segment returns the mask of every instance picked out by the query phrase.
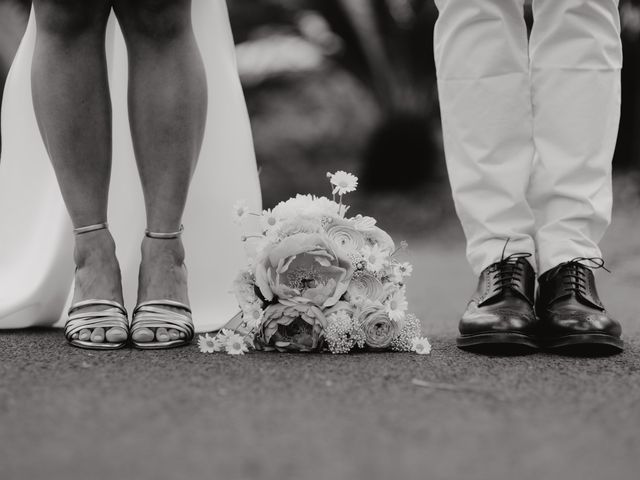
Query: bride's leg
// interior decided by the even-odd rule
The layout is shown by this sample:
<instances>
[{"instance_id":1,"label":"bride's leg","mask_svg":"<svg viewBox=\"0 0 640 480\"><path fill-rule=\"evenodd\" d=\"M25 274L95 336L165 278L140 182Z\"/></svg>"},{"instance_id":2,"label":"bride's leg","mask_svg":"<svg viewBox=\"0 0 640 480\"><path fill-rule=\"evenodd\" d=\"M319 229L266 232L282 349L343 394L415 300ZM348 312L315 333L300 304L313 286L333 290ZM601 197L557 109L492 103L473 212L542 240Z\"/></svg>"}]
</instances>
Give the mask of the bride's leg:
<instances>
[{"instance_id":1,"label":"bride's leg","mask_svg":"<svg viewBox=\"0 0 640 480\"><path fill-rule=\"evenodd\" d=\"M171 232L179 230L191 180L202 142L206 118L207 90L204 67L191 25L191 0L115 0L114 7L127 43L130 70L129 97L130 118L135 152L144 193L148 228L156 232ZM180 239L163 240L144 238L142 246L142 262L140 270L138 301L169 299L188 304L187 277L184 265L184 250ZM160 328L155 332L145 328L134 333L134 341L145 341L177 339L178 331Z\"/></svg>"},{"instance_id":2,"label":"bride's leg","mask_svg":"<svg viewBox=\"0 0 640 480\"><path fill-rule=\"evenodd\" d=\"M32 70L32 86L35 111L41 133L53 165L65 203L75 228L105 222L107 217L107 204L111 159L111 116L104 43L105 30L110 8L110 0L34 0L37 29L37 37ZM107 230L102 230L76 236L75 257L77 268L74 302L85 299L105 299L122 303L122 292L119 267L116 259L114 242ZM116 343L125 340L127 334L122 328L111 328L105 333L103 328L81 330L78 335L79 340L99 342L107 341Z\"/></svg>"}]
</instances>

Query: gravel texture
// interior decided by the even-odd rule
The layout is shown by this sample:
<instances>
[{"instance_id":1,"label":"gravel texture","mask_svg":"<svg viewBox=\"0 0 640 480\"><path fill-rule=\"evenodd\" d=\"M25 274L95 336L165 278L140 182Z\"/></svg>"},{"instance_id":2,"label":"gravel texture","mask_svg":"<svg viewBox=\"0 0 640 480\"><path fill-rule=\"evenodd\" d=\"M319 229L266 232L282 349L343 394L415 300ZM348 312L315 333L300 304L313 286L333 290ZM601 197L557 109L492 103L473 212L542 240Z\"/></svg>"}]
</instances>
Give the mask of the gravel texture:
<instances>
[{"instance_id":1,"label":"gravel texture","mask_svg":"<svg viewBox=\"0 0 640 480\"><path fill-rule=\"evenodd\" d=\"M6 331L0 334L0 479L157 479L210 478L230 480L265 479L453 479L525 480L530 479L636 479L640 468L640 331L635 301L640 268L635 260L633 239L640 230L632 223L633 236L613 232L606 241L614 275L599 275L602 297L624 324L627 347L623 354L606 358L574 358L541 353L520 357L472 355L454 346L457 319L475 283L465 262L458 232L447 246L437 239L419 244L410 254L416 268L409 297L434 345L431 356L403 354L314 355L252 354L241 358L200 354L195 346L163 352L146 351L90 352L67 347L59 330Z\"/></svg>"}]
</instances>

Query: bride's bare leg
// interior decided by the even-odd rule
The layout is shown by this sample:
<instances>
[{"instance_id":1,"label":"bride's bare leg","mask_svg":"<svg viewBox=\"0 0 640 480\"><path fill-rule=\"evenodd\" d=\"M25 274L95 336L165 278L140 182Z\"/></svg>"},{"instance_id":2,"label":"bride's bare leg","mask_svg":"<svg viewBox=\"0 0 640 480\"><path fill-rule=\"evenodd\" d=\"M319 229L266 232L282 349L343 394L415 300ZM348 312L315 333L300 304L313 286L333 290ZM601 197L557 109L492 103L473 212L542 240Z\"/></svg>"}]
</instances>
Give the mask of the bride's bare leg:
<instances>
[{"instance_id":1,"label":"bride's bare leg","mask_svg":"<svg viewBox=\"0 0 640 480\"><path fill-rule=\"evenodd\" d=\"M37 29L37 37L32 72L33 99L37 120L60 186L65 203L75 227L106 222L108 191L111 163L111 115L104 44L105 29L110 9L110 0L34 0ZM86 299L102 299L122 302L121 278L113 240L107 230L102 230L76 236L75 257L77 268L74 301ZM103 328L81 330L78 335L81 340L120 342L126 339L126 332L120 328L111 328L105 333Z\"/></svg>"},{"instance_id":2,"label":"bride's bare leg","mask_svg":"<svg viewBox=\"0 0 640 480\"><path fill-rule=\"evenodd\" d=\"M173 232L179 230L192 176L201 147L206 118L207 92L205 71L191 25L191 0L115 0L114 7L127 43L130 73L129 94L129 108L134 147L144 193L148 228L156 232ZM188 303L187 276L183 262L185 254L181 239L164 240L144 238L142 245L142 263L140 268L138 301L170 299ZM179 332L160 328L155 332L147 328L134 333L134 341L165 341L178 338Z\"/></svg>"}]
</instances>

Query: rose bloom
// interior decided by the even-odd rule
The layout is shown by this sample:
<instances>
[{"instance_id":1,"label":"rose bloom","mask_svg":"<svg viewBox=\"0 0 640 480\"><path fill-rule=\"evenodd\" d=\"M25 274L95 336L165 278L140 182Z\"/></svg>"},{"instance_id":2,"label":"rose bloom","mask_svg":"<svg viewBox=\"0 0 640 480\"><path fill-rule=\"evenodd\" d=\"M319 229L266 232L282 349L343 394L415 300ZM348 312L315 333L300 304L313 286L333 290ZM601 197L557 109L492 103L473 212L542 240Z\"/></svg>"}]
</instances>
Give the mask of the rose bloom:
<instances>
[{"instance_id":1,"label":"rose bloom","mask_svg":"<svg viewBox=\"0 0 640 480\"><path fill-rule=\"evenodd\" d=\"M384 288L381 282L374 276L368 273L364 273L353 278L348 287L345 298L349 301L355 304L368 300L371 301L381 301L385 294Z\"/></svg>"},{"instance_id":2,"label":"rose bloom","mask_svg":"<svg viewBox=\"0 0 640 480\"><path fill-rule=\"evenodd\" d=\"M320 351L324 344L324 332L327 322L325 315L317 306L310 304L298 304L294 305L272 304L266 308L262 322L257 335L257 344L263 347L276 349L285 352L305 352Z\"/></svg>"},{"instance_id":3,"label":"rose bloom","mask_svg":"<svg viewBox=\"0 0 640 480\"><path fill-rule=\"evenodd\" d=\"M313 304L323 308L331 306L338 302L347 289L353 273L353 268L349 259L324 233L299 233L285 238L279 243L264 251L256 264L256 283L265 299L271 301L277 297L282 304Z\"/></svg>"},{"instance_id":4,"label":"rose bloom","mask_svg":"<svg viewBox=\"0 0 640 480\"><path fill-rule=\"evenodd\" d=\"M328 237L338 246L347 253L354 253L360 251L365 245L365 238L362 233L357 230L347 222L336 219L334 219L332 223L326 227Z\"/></svg>"},{"instance_id":5,"label":"rose bloom","mask_svg":"<svg viewBox=\"0 0 640 480\"><path fill-rule=\"evenodd\" d=\"M398 323L390 319L384 307L380 303L375 303L364 307L359 311L358 320L365 335L365 343L368 347L376 349L385 349L389 347L394 339L399 333L399 327Z\"/></svg>"},{"instance_id":6,"label":"rose bloom","mask_svg":"<svg viewBox=\"0 0 640 480\"><path fill-rule=\"evenodd\" d=\"M372 245L378 245L381 251L385 251L390 253L395 250L395 244L392 238L383 230L378 227L374 226L364 233L368 241Z\"/></svg>"}]
</instances>

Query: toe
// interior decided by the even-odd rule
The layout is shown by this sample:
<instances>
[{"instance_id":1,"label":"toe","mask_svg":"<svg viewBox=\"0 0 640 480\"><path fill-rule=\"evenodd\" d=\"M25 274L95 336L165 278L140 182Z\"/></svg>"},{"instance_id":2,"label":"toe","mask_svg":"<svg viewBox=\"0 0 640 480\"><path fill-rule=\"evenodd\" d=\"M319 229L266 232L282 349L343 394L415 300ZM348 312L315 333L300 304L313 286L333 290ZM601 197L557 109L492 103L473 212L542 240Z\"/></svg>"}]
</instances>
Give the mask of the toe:
<instances>
[{"instance_id":1,"label":"toe","mask_svg":"<svg viewBox=\"0 0 640 480\"><path fill-rule=\"evenodd\" d=\"M180 338L182 339L186 338L186 336L184 332L180 332L179 335Z\"/></svg>"},{"instance_id":2,"label":"toe","mask_svg":"<svg viewBox=\"0 0 640 480\"><path fill-rule=\"evenodd\" d=\"M106 334L106 338L109 343L120 343L126 341L127 337L127 332L122 328L114 327L107 330Z\"/></svg>"},{"instance_id":3,"label":"toe","mask_svg":"<svg viewBox=\"0 0 640 480\"><path fill-rule=\"evenodd\" d=\"M79 338L79 333L76 333L72 335L72 339L74 340L78 340Z\"/></svg>"},{"instance_id":4,"label":"toe","mask_svg":"<svg viewBox=\"0 0 640 480\"><path fill-rule=\"evenodd\" d=\"M166 328L158 328L156 331L156 340L159 342L166 342L170 340L170 338L169 333L168 333Z\"/></svg>"},{"instance_id":5,"label":"toe","mask_svg":"<svg viewBox=\"0 0 640 480\"><path fill-rule=\"evenodd\" d=\"M104 329L101 327L97 327L99 328L95 328L91 334L91 341L95 343L101 343L104 341L105 337Z\"/></svg>"},{"instance_id":6,"label":"toe","mask_svg":"<svg viewBox=\"0 0 640 480\"><path fill-rule=\"evenodd\" d=\"M155 336L153 331L148 328L141 328L137 330L131 335L134 341L145 343L152 342Z\"/></svg>"},{"instance_id":7,"label":"toe","mask_svg":"<svg viewBox=\"0 0 640 480\"><path fill-rule=\"evenodd\" d=\"M168 332L169 336L171 340L176 340L180 338L180 336L178 331L174 329L170 329Z\"/></svg>"},{"instance_id":8,"label":"toe","mask_svg":"<svg viewBox=\"0 0 640 480\"><path fill-rule=\"evenodd\" d=\"M80 341L89 341L91 338L91 334L92 332L88 329L83 329L79 331L79 336L78 336Z\"/></svg>"}]
</instances>

